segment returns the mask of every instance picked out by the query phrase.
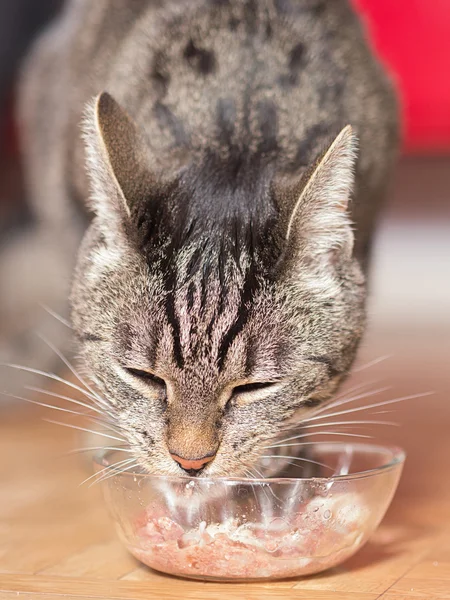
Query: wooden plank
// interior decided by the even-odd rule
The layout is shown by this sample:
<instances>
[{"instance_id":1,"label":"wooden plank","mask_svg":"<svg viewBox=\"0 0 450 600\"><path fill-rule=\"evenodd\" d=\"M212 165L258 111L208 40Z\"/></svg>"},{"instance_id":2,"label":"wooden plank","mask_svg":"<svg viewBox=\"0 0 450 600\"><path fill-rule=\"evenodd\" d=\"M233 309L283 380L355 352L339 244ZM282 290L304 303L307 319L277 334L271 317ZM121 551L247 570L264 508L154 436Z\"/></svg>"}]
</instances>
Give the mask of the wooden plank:
<instances>
[{"instance_id":1,"label":"wooden plank","mask_svg":"<svg viewBox=\"0 0 450 600\"><path fill-rule=\"evenodd\" d=\"M377 594L363 594L347 592L337 592L298 590L287 590L279 589L270 585L205 583L167 578L163 583L151 582L147 583L127 581L108 581L39 576L14 574L0 574L0 592L11 592L61 595L68 594L77 597L89 596L93 598L104 598L110 600L127 600L131 598L135 600L177 600L181 597L191 600L205 600L216 599L225 593L228 600L260 600L261 596L275 600L285 600L287 593L289 598L293 598L313 600L376 600Z\"/></svg>"},{"instance_id":2,"label":"wooden plank","mask_svg":"<svg viewBox=\"0 0 450 600\"><path fill-rule=\"evenodd\" d=\"M392 594L388 592L388 593L381 596L379 600L417 600L417 597L414 598L413 596L406 595L394 593ZM431 597L431 596L426 600L439 600L435 597Z\"/></svg>"},{"instance_id":3,"label":"wooden plank","mask_svg":"<svg viewBox=\"0 0 450 600\"><path fill-rule=\"evenodd\" d=\"M420 563L408 573L408 578L421 579L426 579L431 581L436 579L450 581L450 562L438 561L431 561L427 560ZM449 589L450 591L450 584Z\"/></svg>"},{"instance_id":4,"label":"wooden plank","mask_svg":"<svg viewBox=\"0 0 450 600\"><path fill-rule=\"evenodd\" d=\"M448 581L440 581L436 580L432 582L425 580L416 580L407 578L403 578L396 586L395 590L390 591L381 597L387 600L391 600L400 596L401 598L406 597L410 600L448 600L450 597L450 589Z\"/></svg>"},{"instance_id":5,"label":"wooden plank","mask_svg":"<svg viewBox=\"0 0 450 600\"><path fill-rule=\"evenodd\" d=\"M392 600L391 596L397 594L407 594L414 598L425 598L429 600L433 598L445 599L450 598L450 562L428 561L424 561L409 571L407 575L394 584L386 596Z\"/></svg>"},{"instance_id":6,"label":"wooden plank","mask_svg":"<svg viewBox=\"0 0 450 600\"><path fill-rule=\"evenodd\" d=\"M68 515L67 519L63 522L57 518L53 524L46 519L34 529L30 529L25 525L19 525L11 530L7 536L3 536L0 540L0 571L13 571L27 573L34 573L57 564L63 559L75 553L81 552L87 545L102 541L101 537L104 531L103 526L97 527L100 519L96 509L77 517ZM112 532L108 531L107 537L111 537Z\"/></svg>"},{"instance_id":7,"label":"wooden plank","mask_svg":"<svg viewBox=\"0 0 450 600\"><path fill-rule=\"evenodd\" d=\"M441 536L438 543L434 545L428 557L429 561L439 561L450 562L450 533L448 530L445 535Z\"/></svg>"},{"instance_id":8,"label":"wooden plank","mask_svg":"<svg viewBox=\"0 0 450 600\"><path fill-rule=\"evenodd\" d=\"M301 580L295 585L295 589L320 589L334 591L346 591L382 594L427 553L434 537L432 534L424 535L419 539L410 541L407 546L398 543L404 538L404 531L397 527L386 525L380 528L369 543L358 553L342 566L314 577Z\"/></svg>"},{"instance_id":9,"label":"wooden plank","mask_svg":"<svg viewBox=\"0 0 450 600\"><path fill-rule=\"evenodd\" d=\"M27 600L111 600L169 599L244 598L250 600L266 598L295 598L313 600L418 600L449 599L450 532L442 527L450 521L450 481L442 476L450 467L450 439L447 434L450 406L445 395L427 400L426 409L420 401L400 404L395 420L404 423L390 440L408 447L409 458L397 496L382 526L363 550L337 569L309 578L262 584L227 584L195 582L166 576L141 566L122 549L109 520L99 488L78 488L79 483L88 475L85 462L81 467L77 458L56 458L73 447L82 445L72 432L38 421L36 412L22 413L17 420L8 417L0 422L0 600L23 597ZM418 389L443 389L447 383L436 353L426 373L411 367L412 356L383 369L385 378L397 384L396 395L406 395Z\"/></svg>"},{"instance_id":10,"label":"wooden plank","mask_svg":"<svg viewBox=\"0 0 450 600\"><path fill-rule=\"evenodd\" d=\"M96 578L112 580L121 578L137 568L139 564L127 551L119 541L114 540L101 544L95 544L87 547L80 552L73 554L64 560L40 572L41 575L54 575L70 577L77 577L89 579Z\"/></svg>"},{"instance_id":11,"label":"wooden plank","mask_svg":"<svg viewBox=\"0 0 450 600\"><path fill-rule=\"evenodd\" d=\"M157 585L166 586L170 587L171 591L177 589L181 595L187 581L192 585L198 585L197 583L186 579L172 577L153 570L143 565L122 577L121 580L156 584ZM242 584L238 583L231 584L237 588L243 586L263 588L292 590L295 587L296 579L290 579L263 583Z\"/></svg>"},{"instance_id":12,"label":"wooden plank","mask_svg":"<svg viewBox=\"0 0 450 600\"><path fill-rule=\"evenodd\" d=\"M21 592L0 592L0 600L98 600L100 599L90 596L78 596L63 594L48 594ZM125 600L134 600L132 597Z\"/></svg>"},{"instance_id":13,"label":"wooden plank","mask_svg":"<svg viewBox=\"0 0 450 600\"><path fill-rule=\"evenodd\" d=\"M1 574L0 579L0 592L11 592L61 595L68 594L74 597L86 596L97 599L120 600L177 600L181 597L188 600L211 600L226 595L227 600L259 600L263 597L272 600L286 600L286 598L294 598L300 600L377 600L377 594L367 594L339 592L292 590L286 590L275 588L269 585L263 586L255 584L222 584L193 582L179 580L179 585L174 582L178 580L170 579L170 585L158 585L153 582L148 584L142 582L120 581L109 582L105 581L22 575L18 574Z\"/></svg>"}]
</instances>

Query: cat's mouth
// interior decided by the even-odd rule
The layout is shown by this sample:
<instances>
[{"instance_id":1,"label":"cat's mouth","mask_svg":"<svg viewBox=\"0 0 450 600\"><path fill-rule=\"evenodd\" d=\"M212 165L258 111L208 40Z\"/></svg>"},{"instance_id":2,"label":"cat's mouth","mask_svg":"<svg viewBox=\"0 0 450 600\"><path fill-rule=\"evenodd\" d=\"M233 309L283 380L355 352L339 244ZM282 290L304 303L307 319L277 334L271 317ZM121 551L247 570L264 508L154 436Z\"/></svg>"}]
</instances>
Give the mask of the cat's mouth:
<instances>
[{"instance_id":1,"label":"cat's mouth","mask_svg":"<svg viewBox=\"0 0 450 600\"><path fill-rule=\"evenodd\" d=\"M169 451L171 457L179 466L186 473L191 476L196 476L202 472L208 464L212 462L216 455L217 451L216 450L201 457L191 458L186 458L174 453Z\"/></svg>"}]
</instances>

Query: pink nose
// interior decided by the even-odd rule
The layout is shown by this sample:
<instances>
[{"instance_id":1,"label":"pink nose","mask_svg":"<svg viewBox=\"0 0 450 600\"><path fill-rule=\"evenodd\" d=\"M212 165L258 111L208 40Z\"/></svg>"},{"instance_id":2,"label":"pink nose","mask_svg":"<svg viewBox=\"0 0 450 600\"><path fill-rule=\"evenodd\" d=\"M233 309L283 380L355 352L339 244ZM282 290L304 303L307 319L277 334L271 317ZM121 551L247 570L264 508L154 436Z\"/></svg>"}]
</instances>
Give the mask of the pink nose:
<instances>
[{"instance_id":1,"label":"pink nose","mask_svg":"<svg viewBox=\"0 0 450 600\"><path fill-rule=\"evenodd\" d=\"M204 465L213 460L214 455L205 456L201 458L197 459L186 459L179 456L175 454L170 453L172 459L178 463L183 469L187 471L194 470L198 470L203 469Z\"/></svg>"}]
</instances>

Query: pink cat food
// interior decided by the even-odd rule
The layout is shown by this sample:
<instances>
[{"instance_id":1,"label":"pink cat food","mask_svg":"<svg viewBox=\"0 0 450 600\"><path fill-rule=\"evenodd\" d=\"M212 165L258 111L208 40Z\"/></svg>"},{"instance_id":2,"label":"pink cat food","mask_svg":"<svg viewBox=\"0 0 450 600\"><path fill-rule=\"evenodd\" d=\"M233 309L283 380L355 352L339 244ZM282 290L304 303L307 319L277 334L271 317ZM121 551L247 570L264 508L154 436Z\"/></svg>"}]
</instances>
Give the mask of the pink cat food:
<instances>
[{"instance_id":1,"label":"pink cat food","mask_svg":"<svg viewBox=\"0 0 450 600\"><path fill-rule=\"evenodd\" d=\"M154 569L172 574L204 579L251 579L282 578L313 573L327 569L349 557L360 545L368 516L367 509L361 506L360 499L354 495L346 494L341 496L314 499L304 506L304 510L287 521L278 517L264 523L240 522L231 518L219 524L208 524L204 520L196 528L186 529L157 509L148 508L137 524L136 543L129 550L141 561Z\"/></svg>"}]
</instances>

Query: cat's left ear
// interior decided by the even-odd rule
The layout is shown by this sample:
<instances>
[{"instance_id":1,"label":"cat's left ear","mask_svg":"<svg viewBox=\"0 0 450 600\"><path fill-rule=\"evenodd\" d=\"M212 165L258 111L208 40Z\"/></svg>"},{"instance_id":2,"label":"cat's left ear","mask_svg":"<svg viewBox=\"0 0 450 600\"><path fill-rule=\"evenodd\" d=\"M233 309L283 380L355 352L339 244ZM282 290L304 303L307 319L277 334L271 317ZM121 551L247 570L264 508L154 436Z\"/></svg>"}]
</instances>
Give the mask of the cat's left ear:
<instances>
[{"instance_id":1,"label":"cat's left ear","mask_svg":"<svg viewBox=\"0 0 450 600\"><path fill-rule=\"evenodd\" d=\"M347 126L338 135L331 144L299 181L284 178L275 182L275 193L280 213L280 232L284 242L284 259L285 267L296 261L303 256L314 259L339 258L351 258L353 246L353 235L348 210L348 206L354 182L354 170L356 159L357 142L351 126Z\"/></svg>"},{"instance_id":2,"label":"cat's left ear","mask_svg":"<svg viewBox=\"0 0 450 600\"><path fill-rule=\"evenodd\" d=\"M91 198L91 207L101 221L105 221L111 227L113 218L123 222L129 219L134 206L149 193L155 183L148 165L148 149L143 138L132 119L110 94L102 92L86 112L84 135L86 143L87 167L91 182L92 193Z\"/></svg>"}]
</instances>

